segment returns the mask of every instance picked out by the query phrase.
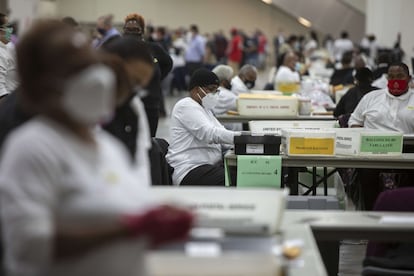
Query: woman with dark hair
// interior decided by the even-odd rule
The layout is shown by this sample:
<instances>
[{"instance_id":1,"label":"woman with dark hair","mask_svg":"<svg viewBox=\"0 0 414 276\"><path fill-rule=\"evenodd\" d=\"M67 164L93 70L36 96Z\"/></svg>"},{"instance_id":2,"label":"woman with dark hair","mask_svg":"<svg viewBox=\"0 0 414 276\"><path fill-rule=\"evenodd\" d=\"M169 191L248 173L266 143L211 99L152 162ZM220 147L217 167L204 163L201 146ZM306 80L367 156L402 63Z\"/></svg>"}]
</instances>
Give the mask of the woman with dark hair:
<instances>
[{"instance_id":1,"label":"woman with dark hair","mask_svg":"<svg viewBox=\"0 0 414 276\"><path fill-rule=\"evenodd\" d=\"M146 185L139 185L140 173L132 167L125 149L114 137L96 128L100 123L109 119L117 103L125 94L116 92L117 75L113 68L103 64L99 55L88 45L86 37L59 21L37 22L24 36L17 47L17 57L21 86L19 96L25 108L38 115L10 134L2 150L3 154L0 164L0 204L6 271L8 275L34 276L71 275L129 276L144 274L143 254L146 246L182 238L187 234L193 217L185 211L172 207L155 207Z\"/></svg>"},{"instance_id":2,"label":"woman with dark hair","mask_svg":"<svg viewBox=\"0 0 414 276\"><path fill-rule=\"evenodd\" d=\"M142 95L141 98L143 102L148 119L150 128L151 136L155 138L157 129L160 112L165 114L165 110L161 86L161 82L168 74L172 68L172 60L168 53L157 43L153 42L145 42L147 45L153 57L153 61L155 66L155 70L152 78L146 87L142 87L148 92L147 95ZM139 40L144 40L145 21L141 15L134 13L126 16L123 31L123 36L133 37Z\"/></svg>"},{"instance_id":3,"label":"woman with dark hair","mask_svg":"<svg viewBox=\"0 0 414 276\"><path fill-rule=\"evenodd\" d=\"M334 116L337 118L341 117L340 122L343 127L347 127L347 122L351 114L354 110L363 96L372 91L379 89L371 85L373 81L373 75L371 70L365 67L360 69L356 70L355 79L355 86L347 91L345 95L338 102L334 111Z\"/></svg>"}]
</instances>

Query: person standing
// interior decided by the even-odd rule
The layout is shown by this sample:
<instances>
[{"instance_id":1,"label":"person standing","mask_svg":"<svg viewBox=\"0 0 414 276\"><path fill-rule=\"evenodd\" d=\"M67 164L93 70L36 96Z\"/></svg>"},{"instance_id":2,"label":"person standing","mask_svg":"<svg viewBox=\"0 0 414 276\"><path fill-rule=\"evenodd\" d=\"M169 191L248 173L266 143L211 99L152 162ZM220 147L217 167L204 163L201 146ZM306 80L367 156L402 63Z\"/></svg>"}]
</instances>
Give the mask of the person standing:
<instances>
[{"instance_id":1,"label":"person standing","mask_svg":"<svg viewBox=\"0 0 414 276\"><path fill-rule=\"evenodd\" d=\"M98 18L97 22L96 29L101 37L95 41L94 42L93 47L98 48L102 46L106 43L117 37L121 36L120 35L119 31L114 27L113 26L113 15L108 14L110 15L105 15Z\"/></svg>"},{"instance_id":2,"label":"person standing","mask_svg":"<svg viewBox=\"0 0 414 276\"><path fill-rule=\"evenodd\" d=\"M236 28L234 28L230 30L231 35L231 39L228 45L227 52L227 59L228 65L232 67L233 70L236 74L239 70L242 62L243 56L243 39L239 32Z\"/></svg>"},{"instance_id":3,"label":"person standing","mask_svg":"<svg viewBox=\"0 0 414 276\"><path fill-rule=\"evenodd\" d=\"M204 38L199 34L198 26L194 24L190 26L190 35L189 40L187 43L187 47L185 53L185 58L188 76L189 74L190 78L195 71L203 66L203 61L205 54L205 46L206 42Z\"/></svg>"},{"instance_id":4,"label":"person standing","mask_svg":"<svg viewBox=\"0 0 414 276\"><path fill-rule=\"evenodd\" d=\"M145 108L150 127L151 137L155 137L156 135L160 113L160 105L163 103L162 98L161 81L168 75L172 68L172 60L170 56L160 45L155 42L149 42L144 40L145 23L144 18L138 14L134 13L126 16L123 31L123 36L133 37L146 43L153 57L155 68L154 74L148 85L143 87L147 92L146 94L140 95Z\"/></svg>"}]
</instances>

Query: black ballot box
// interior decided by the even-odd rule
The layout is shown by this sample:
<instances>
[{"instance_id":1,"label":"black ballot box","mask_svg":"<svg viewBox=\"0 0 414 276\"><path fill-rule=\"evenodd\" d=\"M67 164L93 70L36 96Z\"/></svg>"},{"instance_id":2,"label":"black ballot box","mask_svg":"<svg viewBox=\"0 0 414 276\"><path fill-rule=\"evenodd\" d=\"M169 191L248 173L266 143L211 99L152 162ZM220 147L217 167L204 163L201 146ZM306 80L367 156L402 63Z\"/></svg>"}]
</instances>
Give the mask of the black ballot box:
<instances>
[{"instance_id":1,"label":"black ballot box","mask_svg":"<svg viewBox=\"0 0 414 276\"><path fill-rule=\"evenodd\" d=\"M280 152L281 136L275 135L258 135L242 134L242 135L234 137L235 153L237 155L279 155Z\"/></svg>"}]
</instances>

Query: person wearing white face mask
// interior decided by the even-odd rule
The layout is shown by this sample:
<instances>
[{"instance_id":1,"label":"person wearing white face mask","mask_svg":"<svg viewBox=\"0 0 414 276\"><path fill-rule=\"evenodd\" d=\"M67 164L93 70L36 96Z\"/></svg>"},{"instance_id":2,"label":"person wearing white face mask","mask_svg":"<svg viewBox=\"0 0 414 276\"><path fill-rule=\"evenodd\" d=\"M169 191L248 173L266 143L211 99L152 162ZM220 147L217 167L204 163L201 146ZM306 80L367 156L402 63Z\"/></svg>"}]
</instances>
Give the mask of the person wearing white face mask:
<instances>
[{"instance_id":1,"label":"person wearing white face mask","mask_svg":"<svg viewBox=\"0 0 414 276\"><path fill-rule=\"evenodd\" d=\"M228 145L233 144L234 136L240 133L227 130L224 127L214 116L212 109L216 106L218 99L218 95L219 79L214 73L206 69L199 69L192 75L189 86L190 92L190 96L181 100L174 106L171 117L171 124L170 128L171 138L170 144L166 158L169 163L174 169L172 179L174 185L224 186L223 149Z\"/></svg>"},{"instance_id":2,"label":"person wearing white face mask","mask_svg":"<svg viewBox=\"0 0 414 276\"><path fill-rule=\"evenodd\" d=\"M18 93L26 110L31 110L36 116L9 135L2 149L3 154L0 163L0 203L6 274L24 276L83 276L90 275L113 276L145 275L144 257L145 247L184 238L187 234L192 222L192 215L186 211L168 206L157 207L146 185L137 185L140 175L131 164L126 150L118 140L95 126L111 117L116 103L122 95L115 89L117 79L113 69L100 63L99 55L87 45L87 39L81 34L73 31L59 21L43 21L34 24L18 44L17 51L21 89Z\"/></svg>"}]
</instances>

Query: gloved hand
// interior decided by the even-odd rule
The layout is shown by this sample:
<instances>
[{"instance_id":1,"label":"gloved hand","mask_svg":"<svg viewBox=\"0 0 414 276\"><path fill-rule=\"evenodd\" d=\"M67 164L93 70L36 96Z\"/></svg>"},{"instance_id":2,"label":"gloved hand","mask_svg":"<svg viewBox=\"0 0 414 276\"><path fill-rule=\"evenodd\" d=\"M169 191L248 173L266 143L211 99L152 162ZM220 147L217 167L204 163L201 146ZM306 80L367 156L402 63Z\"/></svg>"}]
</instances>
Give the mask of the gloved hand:
<instances>
[{"instance_id":1,"label":"gloved hand","mask_svg":"<svg viewBox=\"0 0 414 276\"><path fill-rule=\"evenodd\" d=\"M156 207L142 214L136 215L127 215L123 217L122 221L133 236L139 236L144 235L149 237L152 246L157 246L169 242L182 240L186 239L193 223L194 218L193 214L183 209L171 206L163 205L162 206Z\"/></svg>"}]
</instances>

